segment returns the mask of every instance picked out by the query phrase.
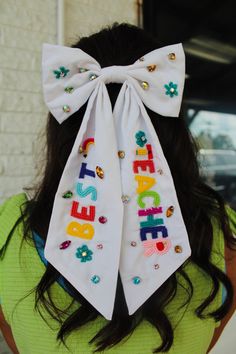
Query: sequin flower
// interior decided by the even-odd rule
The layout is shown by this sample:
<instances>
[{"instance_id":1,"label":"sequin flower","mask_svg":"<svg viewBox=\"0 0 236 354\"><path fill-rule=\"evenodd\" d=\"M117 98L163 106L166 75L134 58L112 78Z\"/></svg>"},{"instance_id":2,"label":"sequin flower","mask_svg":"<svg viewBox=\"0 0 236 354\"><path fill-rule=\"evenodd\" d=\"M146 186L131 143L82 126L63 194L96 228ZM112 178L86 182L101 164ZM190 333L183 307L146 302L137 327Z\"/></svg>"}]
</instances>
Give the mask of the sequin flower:
<instances>
[{"instance_id":1,"label":"sequin flower","mask_svg":"<svg viewBox=\"0 0 236 354\"><path fill-rule=\"evenodd\" d=\"M147 140L144 132L142 131L138 131L135 135L137 145L140 145L138 146L143 147L147 142Z\"/></svg>"},{"instance_id":2,"label":"sequin flower","mask_svg":"<svg viewBox=\"0 0 236 354\"><path fill-rule=\"evenodd\" d=\"M87 245L82 245L82 247L77 248L77 250L76 257L81 259L81 262L84 262L92 260L92 256L93 252L92 251L88 249Z\"/></svg>"},{"instance_id":3,"label":"sequin flower","mask_svg":"<svg viewBox=\"0 0 236 354\"><path fill-rule=\"evenodd\" d=\"M70 70L65 68L64 66L60 66L58 70L54 70L53 72L56 78L58 79L62 77L66 77Z\"/></svg>"},{"instance_id":4,"label":"sequin flower","mask_svg":"<svg viewBox=\"0 0 236 354\"><path fill-rule=\"evenodd\" d=\"M174 95L177 96L178 96L177 86L179 85L172 83L174 82L169 82L169 84L164 85L165 89L166 89L166 93L164 94L169 95L170 95L171 99Z\"/></svg>"}]
</instances>

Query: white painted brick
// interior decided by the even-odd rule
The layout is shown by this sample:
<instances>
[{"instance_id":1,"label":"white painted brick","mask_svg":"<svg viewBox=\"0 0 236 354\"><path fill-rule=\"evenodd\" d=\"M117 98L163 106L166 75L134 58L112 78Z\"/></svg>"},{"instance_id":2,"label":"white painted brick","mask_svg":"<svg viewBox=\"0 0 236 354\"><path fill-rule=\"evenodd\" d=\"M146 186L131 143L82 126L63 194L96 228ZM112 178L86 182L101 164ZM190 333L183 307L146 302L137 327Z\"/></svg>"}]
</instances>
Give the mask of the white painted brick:
<instances>
[{"instance_id":1,"label":"white painted brick","mask_svg":"<svg viewBox=\"0 0 236 354\"><path fill-rule=\"evenodd\" d=\"M5 112L1 113L1 121L0 130L1 132L10 133L26 133L32 134L40 132L45 126L47 118L47 114L43 115L40 113L35 113L29 112L25 113L13 112L15 113L9 112Z\"/></svg>"},{"instance_id":2,"label":"white painted brick","mask_svg":"<svg viewBox=\"0 0 236 354\"><path fill-rule=\"evenodd\" d=\"M33 178L30 176L25 177L27 176L15 177L17 176L12 177L8 177L0 176L0 200L4 200L5 199L13 194L22 192L24 187L30 186L33 182Z\"/></svg>"},{"instance_id":3,"label":"white painted brick","mask_svg":"<svg viewBox=\"0 0 236 354\"><path fill-rule=\"evenodd\" d=\"M43 98L41 94L26 92L17 91L13 91L7 90L9 91L1 91L0 102L0 110L4 112L32 112L39 113L37 112L45 113L46 109L45 104L43 100Z\"/></svg>"},{"instance_id":4,"label":"white painted brick","mask_svg":"<svg viewBox=\"0 0 236 354\"><path fill-rule=\"evenodd\" d=\"M39 52L31 51L22 49L18 49L5 47L0 47L0 67L3 68L15 69L19 70L30 71L35 71L40 70L41 57L41 53Z\"/></svg>"},{"instance_id":5,"label":"white painted brick","mask_svg":"<svg viewBox=\"0 0 236 354\"><path fill-rule=\"evenodd\" d=\"M0 156L0 166L3 166L4 174L4 175L9 177L16 176L29 176L34 174L35 172L35 167L34 169L35 163L32 155L12 155L10 156Z\"/></svg>"},{"instance_id":6,"label":"white painted brick","mask_svg":"<svg viewBox=\"0 0 236 354\"><path fill-rule=\"evenodd\" d=\"M12 134L0 133L0 154L3 155L10 155L14 154L18 155L25 154L31 155L32 153L33 143L33 139L36 139L36 136L32 134L33 135L27 134Z\"/></svg>"},{"instance_id":7,"label":"white painted brick","mask_svg":"<svg viewBox=\"0 0 236 354\"><path fill-rule=\"evenodd\" d=\"M0 44L12 48L20 48L24 50L36 51L41 52L41 46L43 42L56 43L56 38L55 34L50 34L43 32L33 32L25 29L13 27L12 26L0 25Z\"/></svg>"},{"instance_id":8,"label":"white painted brick","mask_svg":"<svg viewBox=\"0 0 236 354\"><path fill-rule=\"evenodd\" d=\"M9 89L12 90L28 92L41 93L41 88L42 84L41 77L41 73L39 72L29 72L17 70L7 69L0 69L0 77L1 87L4 91Z\"/></svg>"},{"instance_id":9,"label":"white painted brick","mask_svg":"<svg viewBox=\"0 0 236 354\"><path fill-rule=\"evenodd\" d=\"M55 33L56 23L56 6L53 12L52 12L42 5L40 9L38 6L41 1L35 1L31 0L31 6L24 6L24 0L1 0L0 23L7 25L12 25L13 27L17 27L22 28L33 31L42 32L53 34ZM52 2L56 5L56 1L50 0L44 2L50 6L50 2Z\"/></svg>"}]
</instances>

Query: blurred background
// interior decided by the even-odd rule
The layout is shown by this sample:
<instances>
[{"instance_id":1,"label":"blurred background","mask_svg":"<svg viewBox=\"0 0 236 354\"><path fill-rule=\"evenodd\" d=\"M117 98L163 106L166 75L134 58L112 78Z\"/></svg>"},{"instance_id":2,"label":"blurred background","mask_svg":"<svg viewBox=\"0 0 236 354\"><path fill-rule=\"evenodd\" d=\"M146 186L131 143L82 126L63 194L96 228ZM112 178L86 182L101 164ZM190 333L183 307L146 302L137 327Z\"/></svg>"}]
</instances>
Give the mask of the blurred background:
<instances>
[{"instance_id":1,"label":"blurred background","mask_svg":"<svg viewBox=\"0 0 236 354\"><path fill-rule=\"evenodd\" d=\"M199 163L201 172L206 182L219 192L232 207L236 209L236 64L235 0L216 1L208 0L203 1L171 0L166 1L148 0L44 0L37 1L27 0L0 0L0 203L13 194L20 192L22 188L35 182L37 166L43 163L43 152L44 140L43 131L46 121L47 111L43 101L41 89L41 47L44 42L55 44L70 45L82 36L90 34L113 22L128 22L142 27L157 37L160 43L164 45L182 42L186 56L186 81L184 95L184 106L185 118L199 147ZM235 336L236 320L234 315L211 354L235 354ZM10 353L0 335L0 354Z\"/></svg>"}]
</instances>

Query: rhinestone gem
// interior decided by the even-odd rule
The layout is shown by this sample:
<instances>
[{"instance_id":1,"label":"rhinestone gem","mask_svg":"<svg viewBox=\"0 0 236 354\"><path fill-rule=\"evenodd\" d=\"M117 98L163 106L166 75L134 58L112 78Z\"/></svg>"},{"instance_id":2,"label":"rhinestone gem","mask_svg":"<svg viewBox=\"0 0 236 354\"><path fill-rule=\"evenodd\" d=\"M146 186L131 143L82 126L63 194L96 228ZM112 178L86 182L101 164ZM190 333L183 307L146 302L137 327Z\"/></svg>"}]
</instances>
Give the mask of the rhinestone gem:
<instances>
[{"instance_id":1,"label":"rhinestone gem","mask_svg":"<svg viewBox=\"0 0 236 354\"><path fill-rule=\"evenodd\" d=\"M175 92L175 90L172 86L172 88L170 88L170 92L173 92L171 93Z\"/></svg>"},{"instance_id":2,"label":"rhinestone gem","mask_svg":"<svg viewBox=\"0 0 236 354\"><path fill-rule=\"evenodd\" d=\"M73 195L74 194L70 191L65 192L62 196L64 199L68 199L72 197Z\"/></svg>"},{"instance_id":3,"label":"rhinestone gem","mask_svg":"<svg viewBox=\"0 0 236 354\"><path fill-rule=\"evenodd\" d=\"M64 105L62 109L63 109L63 111L67 113L70 112L70 107L68 105Z\"/></svg>"},{"instance_id":4,"label":"rhinestone gem","mask_svg":"<svg viewBox=\"0 0 236 354\"><path fill-rule=\"evenodd\" d=\"M65 92L70 94L71 93L75 90L74 89L73 87L66 87L64 90Z\"/></svg>"},{"instance_id":5,"label":"rhinestone gem","mask_svg":"<svg viewBox=\"0 0 236 354\"><path fill-rule=\"evenodd\" d=\"M123 203L128 203L130 199L131 198L127 195L123 195L121 198Z\"/></svg>"},{"instance_id":6,"label":"rhinestone gem","mask_svg":"<svg viewBox=\"0 0 236 354\"><path fill-rule=\"evenodd\" d=\"M91 279L91 281L95 284L99 283L100 281L100 277L98 275L94 275Z\"/></svg>"},{"instance_id":7,"label":"rhinestone gem","mask_svg":"<svg viewBox=\"0 0 236 354\"><path fill-rule=\"evenodd\" d=\"M118 153L119 158L123 159L125 156L125 152L121 150L119 150Z\"/></svg>"},{"instance_id":8,"label":"rhinestone gem","mask_svg":"<svg viewBox=\"0 0 236 354\"><path fill-rule=\"evenodd\" d=\"M78 73L83 73L87 71L88 71L88 69L81 67L79 67L78 71L80 72Z\"/></svg>"},{"instance_id":9,"label":"rhinestone gem","mask_svg":"<svg viewBox=\"0 0 236 354\"><path fill-rule=\"evenodd\" d=\"M152 65L147 66L147 70L150 72L156 71L155 70L157 66L154 64Z\"/></svg>"},{"instance_id":10,"label":"rhinestone gem","mask_svg":"<svg viewBox=\"0 0 236 354\"><path fill-rule=\"evenodd\" d=\"M136 285L140 283L141 282L141 278L137 276L132 278L134 284L136 284Z\"/></svg>"},{"instance_id":11,"label":"rhinestone gem","mask_svg":"<svg viewBox=\"0 0 236 354\"><path fill-rule=\"evenodd\" d=\"M170 206L167 210L166 212L166 216L169 217L173 215L174 211L174 206Z\"/></svg>"},{"instance_id":12,"label":"rhinestone gem","mask_svg":"<svg viewBox=\"0 0 236 354\"><path fill-rule=\"evenodd\" d=\"M135 247L137 244L135 241L132 241L131 244L131 246Z\"/></svg>"},{"instance_id":13,"label":"rhinestone gem","mask_svg":"<svg viewBox=\"0 0 236 354\"><path fill-rule=\"evenodd\" d=\"M157 171L161 176L163 174L163 170L162 169L158 169Z\"/></svg>"},{"instance_id":14,"label":"rhinestone gem","mask_svg":"<svg viewBox=\"0 0 236 354\"><path fill-rule=\"evenodd\" d=\"M99 178L103 179L104 177L104 172L102 168L98 166L96 166L96 173Z\"/></svg>"},{"instance_id":15,"label":"rhinestone gem","mask_svg":"<svg viewBox=\"0 0 236 354\"><path fill-rule=\"evenodd\" d=\"M107 222L107 218L104 216L100 216L98 220L99 220L100 223L105 224Z\"/></svg>"},{"instance_id":16,"label":"rhinestone gem","mask_svg":"<svg viewBox=\"0 0 236 354\"><path fill-rule=\"evenodd\" d=\"M145 90L147 90L149 88L149 84L145 81L142 81L141 83L141 87Z\"/></svg>"},{"instance_id":17,"label":"rhinestone gem","mask_svg":"<svg viewBox=\"0 0 236 354\"><path fill-rule=\"evenodd\" d=\"M80 144L79 148L79 152L80 154L84 152L83 148Z\"/></svg>"},{"instance_id":18,"label":"rhinestone gem","mask_svg":"<svg viewBox=\"0 0 236 354\"><path fill-rule=\"evenodd\" d=\"M97 247L97 249L103 249L103 245L102 244L98 244Z\"/></svg>"},{"instance_id":19,"label":"rhinestone gem","mask_svg":"<svg viewBox=\"0 0 236 354\"><path fill-rule=\"evenodd\" d=\"M159 264L154 264L154 268L156 269L160 268Z\"/></svg>"},{"instance_id":20,"label":"rhinestone gem","mask_svg":"<svg viewBox=\"0 0 236 354\"><path fill-rule=\"evenodd\" d=\"M92 73L89 75L89 80L91 81L97 78L98 76L96 74Z\"/></svg>"},{"instance_id":21,"label":"rhinestone gem","mask_svg":"<svg viewBox=\"0 0 236 354\"><path fill-rule=\"evenodd\" d=\"M71 241L69 240L62 242L59 247L61 249L65 249L69 247L71 243Z\"/></svg>"},{"instance_id":22,"label":"rhinestone gem","mask_svg":"<svg viewBox=\"0 0 236 354\"><path fill-rule=\"evenodd\" d=\"M143 62L144 61L144 57L142 57L138 59L140 60L138 61Z\"/></svg>"},{"instance_id":23,"label":"rhinestone gem","mask_svg":"<svg viewBox=\"0 0 236 354\"><path fill-rule=\"evenodd\" d=\"M168 57L170 60L175 60L176 58L176 57L175 53L170 53L169 52Z\"/></svg>"},{"instance_id":24,"label":"rhinestone gem","mask_svg":"<svg viewBox=\"0 0 236 354\"><path fill-rule=\"evenodd\" d=\"M164 248L164 243L162 242L157 242L156 244L156 248L160 251L162 251Z\"/></svg>"},{"instance_id":25,"label":"rhinestone gem","mask_svg":"<svg viewBox=\"0 0 236 354\"><path fill-rule=\"evenodd\" d=\"M87 256L87 252L82 252L82 256L84 257Z\"/></svg>"},{"instance_id":26,"label":"rhinestone gem","mask_svg":"<svg viewBox=\"0 0 236 354\"><path fill-rule=\"evenodd\" d=\"M178 246L175 246L175 252L178 253L182 253L182 247L180 245L176 245Z\"/></svg>"}]
</instances>

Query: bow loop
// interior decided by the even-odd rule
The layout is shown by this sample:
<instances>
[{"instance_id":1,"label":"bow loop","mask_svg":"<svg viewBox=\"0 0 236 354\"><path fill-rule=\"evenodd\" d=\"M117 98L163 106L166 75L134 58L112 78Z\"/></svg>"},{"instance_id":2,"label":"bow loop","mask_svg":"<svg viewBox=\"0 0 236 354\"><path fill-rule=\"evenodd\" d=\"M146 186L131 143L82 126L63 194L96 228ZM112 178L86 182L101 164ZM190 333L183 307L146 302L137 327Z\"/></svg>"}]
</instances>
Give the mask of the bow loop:
<instances>
[{"instance_id":1,"label":"bow loop","mask_svg":"<svg viewBox=\"0 0 236 354\"><path fill-rule=\"evenodd\" d=\"M101 69L101 74L100 78L102 79L105 84L114 83L124 83L128 78L127 67L123 66L110 66Z\"/></svg>"}]
</instances>

